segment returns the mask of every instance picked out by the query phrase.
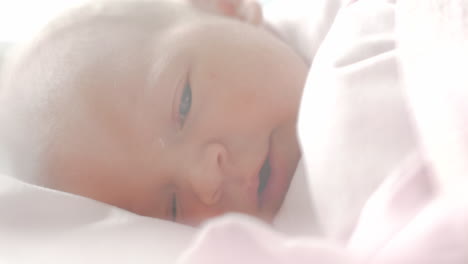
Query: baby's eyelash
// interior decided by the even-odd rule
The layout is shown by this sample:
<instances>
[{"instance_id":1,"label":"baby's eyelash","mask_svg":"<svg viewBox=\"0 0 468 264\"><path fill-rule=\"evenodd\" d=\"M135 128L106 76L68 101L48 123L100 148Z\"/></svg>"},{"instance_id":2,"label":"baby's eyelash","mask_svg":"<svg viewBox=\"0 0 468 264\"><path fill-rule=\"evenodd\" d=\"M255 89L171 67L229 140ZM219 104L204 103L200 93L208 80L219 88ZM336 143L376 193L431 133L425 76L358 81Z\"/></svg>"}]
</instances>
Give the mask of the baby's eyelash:
<instances>
[{"instance_id":1,"label":"baby's eyelash","mask_svg":"<svg viewBox=\"0 0 468 264\"><path fill-rule=\"evenodd\" d=\"M192 102L192 91L190 85L187 83L183 91L180 99L179 108L179 120L182 126L183 126L184 123L190 111Z\"/></svg>"},{"instance_id":2,"label":"baby's eyelash","mask_svg":"<svg viewBox=\"0 0 468 264\"><path fill-rule=\"evenodd\" d=\"M177 198L175 193L173 193L171 203L171 213L172 221L174 221L174 223L177 219Z\"/></svg>"}]
</instances>

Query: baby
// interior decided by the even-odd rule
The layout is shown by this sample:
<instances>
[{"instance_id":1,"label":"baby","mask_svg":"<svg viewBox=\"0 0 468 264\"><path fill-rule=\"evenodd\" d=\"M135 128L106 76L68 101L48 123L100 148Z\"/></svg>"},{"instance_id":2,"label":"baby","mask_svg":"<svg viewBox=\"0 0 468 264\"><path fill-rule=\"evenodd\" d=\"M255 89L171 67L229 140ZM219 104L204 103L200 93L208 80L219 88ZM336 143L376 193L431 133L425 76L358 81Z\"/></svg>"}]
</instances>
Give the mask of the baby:
<instances>
[{"instance_id":1,"label":"baby","mask_svg":"<svg viewBox=\"0 0 468 264\"><path fill-rule=\"evenodd\" d=\"M23 47L5 72L0 92L0 145L7 154L10 172L15 176L48 187L92 198L139 214L196 226L206 219L228 212L242 212L271 222L282 203L300 157L300 152L296 134L296 124L300 98L307 73L307 65L292 49L263 28L260 6L252 2L227 0L195 1L130 0L126 1L95 1L65 14L47 27L36 39Z\"/></svg>"}]
</instances>

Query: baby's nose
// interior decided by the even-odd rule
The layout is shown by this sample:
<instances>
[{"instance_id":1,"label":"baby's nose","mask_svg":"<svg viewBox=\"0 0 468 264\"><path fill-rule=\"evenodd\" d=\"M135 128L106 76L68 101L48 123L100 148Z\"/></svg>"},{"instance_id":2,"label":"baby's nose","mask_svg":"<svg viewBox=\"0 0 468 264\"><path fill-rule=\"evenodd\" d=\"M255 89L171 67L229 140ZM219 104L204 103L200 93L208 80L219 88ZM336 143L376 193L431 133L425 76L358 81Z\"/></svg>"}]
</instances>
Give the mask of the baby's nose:
<instances>
[{"instance_id":1,"label":"baby's nose","mask_svg":"<svg viewBox=\"0 0 468 264\"><path fill-rule=\"evenodd\" d=\"M223 193L223 168L226 161L226 150L223 145L216 143L211 143L204 148L201 158L191 174L191 184L194 191L201 201L207 205L212 205L217 203L220 199Z\"/></svg>"}]
</instances>

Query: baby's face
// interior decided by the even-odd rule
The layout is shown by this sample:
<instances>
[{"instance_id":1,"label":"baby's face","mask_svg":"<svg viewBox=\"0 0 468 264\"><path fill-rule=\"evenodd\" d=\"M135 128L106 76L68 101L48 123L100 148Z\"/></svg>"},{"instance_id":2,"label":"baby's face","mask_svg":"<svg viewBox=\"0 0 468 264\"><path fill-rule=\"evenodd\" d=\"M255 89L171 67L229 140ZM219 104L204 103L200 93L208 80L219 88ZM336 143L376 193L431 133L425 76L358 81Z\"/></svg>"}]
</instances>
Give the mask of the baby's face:
<instances>
[{"instance_id":1,"label":"baby's face","mask_svg":"<svg viewBox=\"0 0 468 264\"><path fill-rule=\"evenodd\" d=\"M90 197L144 215L171 220L190 225L197 225L205 219L227 212L242 212L271 221L281 205L300 157L300 152L296 135L296 122L301 94L306 74L306 65L289 48L262 30L233 20L209 18L188 21L172 26L160 34L145 48L137 41L127 45L120 51L141 59L128 60L123 67L111 61L100 61L98 66L90 66L90 72L96 70L95 79L80 92L84 104L88 105L88 113L76 132L68 147L57 152L57 160L51 163L50 170L54 176L51 185L59 189ZM90 58L100 56L90 51ZM132 36L130 27L128 37Z\"/></svg>"}]
</instances>

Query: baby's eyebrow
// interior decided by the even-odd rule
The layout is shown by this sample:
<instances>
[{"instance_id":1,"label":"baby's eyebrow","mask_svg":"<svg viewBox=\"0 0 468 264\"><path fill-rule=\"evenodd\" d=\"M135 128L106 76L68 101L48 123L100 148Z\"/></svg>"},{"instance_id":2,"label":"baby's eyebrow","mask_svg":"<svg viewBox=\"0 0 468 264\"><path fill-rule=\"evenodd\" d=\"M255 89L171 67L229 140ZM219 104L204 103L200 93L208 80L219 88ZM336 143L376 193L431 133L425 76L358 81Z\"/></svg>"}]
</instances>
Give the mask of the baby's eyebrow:
<instances>
[{"instance_id":1,"label":"baby's eyebrow","mask_svg":"<svg viewBox=\"0 0 468 264\"><path fill-rule=\"evenodd\" d=\"M159 142L162 148L164 149L166 147L166 143L164 139L161 137L159 137Z\"/></svg>"},{"instance_id":2,"label":"baby's eyebrow","mask_svg":"<svg viewBox=\"0 0 468 264\"><path fill-rule=\"evenodd\" d=\"M151 65L148 73L148 77L147 84L145 88L145 94L147 94L147 90L149 89L153 89L156 85L163 74L167 65L168 58L169 56L165 54L160 57L160 58L156 59L156 62Z\"/></svg>"}]
</instances>

